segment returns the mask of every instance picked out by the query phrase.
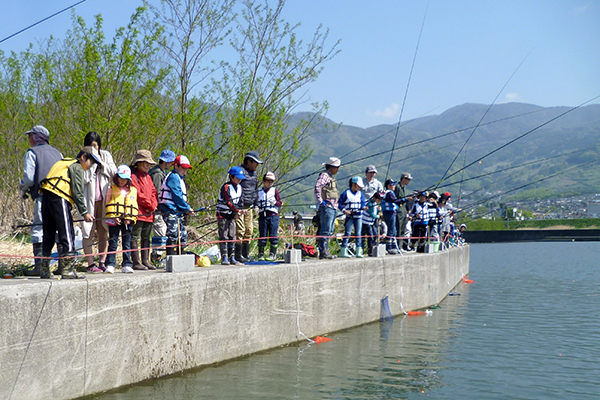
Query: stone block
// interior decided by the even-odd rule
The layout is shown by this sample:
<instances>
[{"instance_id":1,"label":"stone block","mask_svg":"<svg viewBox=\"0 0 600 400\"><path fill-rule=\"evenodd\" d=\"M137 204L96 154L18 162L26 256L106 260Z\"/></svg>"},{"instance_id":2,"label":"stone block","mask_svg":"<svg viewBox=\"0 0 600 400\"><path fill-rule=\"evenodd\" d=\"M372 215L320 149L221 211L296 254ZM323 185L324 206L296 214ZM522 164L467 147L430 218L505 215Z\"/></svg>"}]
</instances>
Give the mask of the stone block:
<instances>
[{"instance_id":1,"label":"stone block","mask_svg":"<svg viewBox=\"0 0 600 400\"><path fill-rule=\"evenodd\" d=\"M284 257L285 263L292 263L301 262L302 260L302 251L298 249L289 249L285 251Z\"/></svg>"},{"instance_id":2,"label":"stone block","mask_svg":"<svg viewBox=\"0 0 600 400\"><path fill-rule=\"evenodd\" d=\"M167 256L166 261L165 272L180 272L195 271L195 256L192 254L186 254L184 255L171 255Z\"/></svg>"},{"instance_id":3,"label":"stone block","mask_svg":"<svg viewBox=\"0 0 600 400\"><path fill-rule=\"evenodd\" d=\"M378 245L373 247L372 251L373 255L373 257L384 257L386 254L386 245L384 244L378 244Z\"/></svg>"}]
</instances>

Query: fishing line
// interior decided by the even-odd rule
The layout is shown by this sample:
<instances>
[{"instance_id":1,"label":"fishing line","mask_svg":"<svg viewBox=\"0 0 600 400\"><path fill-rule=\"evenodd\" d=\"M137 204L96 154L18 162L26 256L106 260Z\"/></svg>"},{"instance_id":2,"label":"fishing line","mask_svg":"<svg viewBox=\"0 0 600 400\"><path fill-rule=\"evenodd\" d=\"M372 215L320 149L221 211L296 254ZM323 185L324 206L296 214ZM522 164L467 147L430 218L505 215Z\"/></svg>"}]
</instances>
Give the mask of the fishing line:
<instances>
[{"instance_id":1,"label":"fishing line","mask_svg":"<svg viewBox=\"0 0 600 400\"><path fill-rule=\"evenodd\" d=\"M81 1L65 8L37 22L1 40L0 39L0 43L2 43L7 40L37 25L58 15L88 0L81 0Z\"/></svg>"},{"instance_id":2,"label":"fishing line","mask_svg":"<svg viewBox=\"0 0 600 400\"><path fill-rule=\"evenodd\" d=\"M404 95L396 130L394 140L386 173L385 180L387 180L392 157L396 144L400 126L406 101L414 68L423 31L430 2L428 1L427 5L421 26L415 51L413 58L408 80Z\"/></svg>"},{"instance_id":3,"label":"fishing line","mask_svg":"<svg viewBox=\"0 0 600 400\"><path fill-rule=\"evenodd\" d=\"M447 176L441 180L437 183L436 187L442 182L461 172L464 169L468 168L489 156L508 146L513 143L534 132L548 124L581 107L599 98L600 98L600 95L597 96L578 105L569 109L566 111L528 131L523 134L499 147L479 158L470 163L464 167Z\"/></svg>"},{"instance_id":4,"label":"fishing line","mask_svg":"<svg viewBox=\"0 0 600 400\"><path fill-rule=\"evenodd\" d=\"M525 57L510 76L501 89L497 94L493 101L488 107L479 121L471 133L468 137L459 151L444 173L438 184L443 182L446 175L454 164L456 160L468 143L488 113L508 84L526 60L533 50L533 48ZM434 188L437 189L437 184Z\"/></svg>"}]
</instances>

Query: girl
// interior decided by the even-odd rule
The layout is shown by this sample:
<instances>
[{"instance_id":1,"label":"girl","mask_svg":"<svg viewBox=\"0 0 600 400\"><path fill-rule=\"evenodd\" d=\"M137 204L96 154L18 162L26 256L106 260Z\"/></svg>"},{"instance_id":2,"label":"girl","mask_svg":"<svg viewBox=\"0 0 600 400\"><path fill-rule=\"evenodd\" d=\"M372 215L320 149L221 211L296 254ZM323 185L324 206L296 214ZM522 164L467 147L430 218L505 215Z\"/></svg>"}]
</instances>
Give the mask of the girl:
<instances>
[{"instance_id":1,"label":"girl","mask_svg":"<svg viewBox=\"0 0 600 400\"><path fill-rule=\"evenodd\" d=\"M356 247L356 257L363 258L362 239L362 217L363 211L366 207L366 202L365 197L362 191L364 185L361 177L355 176L350 181L350 188L343 192L339 199L339 209L346 215L345 226L345 234L341 246L341 257L347 258L351 257L348 247L349 238L352 232L352 227L354 227Z\"/></svg>"},{"instance_id":2,"label":"girl","mask_svg":"<svg viewBox=\"0 0 600 400\"><path fill-rule=\"evenodd\" d=\"M151 166L155 164L153 159L149 150L139 150L131 167L132 172L132 184L137 191L137 201L140 212L137 221L133 227L132 231L131 248L132 249L131 256L134 270L155 270L156 268L149 260L151 237L155 211L158 205L158 195L154 184L151 177L148 173ZM141 263L140 260L140 254L137 249L141 248Z\"/></svg>"},{"instance_id":3,"label":"girl","mask_svg":"<svg viewBox=\"0 0 600 400\"><path fill-rule=\"evenodd\" d=\"M106 273L114 273L116 262L116 256L115 252L118 245L119 233L122 237L122 247L123 251L122 273L133 273L133 264L131 259L130 250L132 226L136 222L138 213L137 198L137 190L131 185L131 171L129 167L125 165L118 166L117 172L113 179L113 184L108 190L105 197L106 201L105 211L106 215L106 222L109 227L109 238L108 254L106 260Z\"/></svg>"}]
</instances>

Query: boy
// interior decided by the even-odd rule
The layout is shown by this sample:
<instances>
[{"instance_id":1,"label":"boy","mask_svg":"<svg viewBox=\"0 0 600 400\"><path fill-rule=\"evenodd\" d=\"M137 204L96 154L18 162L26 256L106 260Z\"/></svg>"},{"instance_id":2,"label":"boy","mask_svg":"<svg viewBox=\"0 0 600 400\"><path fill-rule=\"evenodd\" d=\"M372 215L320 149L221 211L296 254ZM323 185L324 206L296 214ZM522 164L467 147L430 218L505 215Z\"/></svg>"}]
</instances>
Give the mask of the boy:
<instances>
[{"instance_id":1,"label":"boy","mask_svg":"<svg viewBox=\"0 0 600 400\"><path fill-rule=\"evenodd\" d=\"M44 259L41 266L40 277L44 279L49 279L53 277L50 267L50 258L56 235L58 232L58 241L57 245L59 258L64 258L62 268L59 267L58 273L65 279L74 279L85 278L85 275L76 273L73 263L73 256L75 252L73 220L71 214L71 209L74 203L86 222L94 221L94 216L88 212L84 197L84 171L88 170L96 163L101 163L98 153L92 146L86 146L79 153L76 159L66 158L59 161L54 164L40 185L42 193L43 245L43 253Z\"/></svg>"},{"instance_id":2,"label":"boy","mask_svg":"<svg viewBox=\"0 0 600 400\"><path fill-rule=\"evenodd\" d=\"M346 258L351 257L348 248L349 238L352 232L353 226L356 237L356 257L363 258L362 239L362 217L363 211L366 207L365 197L361 189L365 187L361 177L355 176L350 181L350 188L343 192L339 199L339 208L346 215L345 226L345 234L341 246L341 257Z\"/></svg>"},{"instance_id":3,"label":"boy","mask_svg":"<svg viewBox=\"0 0 600 400\"><path fill-rule=\"evenodd\" d=\"M381 206L385 223L386 223L387 227L386 249L389 254L393 255L402 254L402 250L398 248L396 240L397 232L397 213L399 206L405 204L407 199L405 198L397 198L395 194L395 189L397 182L392 179L388 179L385 183L386 190L383 198L381 202Z\"/></svg>"},{"instance_id":4,"label":"boy","mask_svg":"<svg viewBox=\"0 0 600 400\"><path fill-rule=\"evenodd\" d=\"M172 167L176 157L175 153L171 150L165 149L160 154L158 163L148 171L156 190L157 196L161 193L162 184L168 172ZM166 225L158 208L154 216L153 229L153 235L159 237L166 237Z\"/></svg>"},{"instance_id":5,"label":"boy","mask_svg":"<svg viewBox=\"0 0 600 400\"><path fill-rule=\"evenodd\" d=\"M189 170L192 169L188 157L181 155L175 158L173 169L166 177L162 185L159 197L159 205L162 215L167 227L167 255L171 255L182 254L182 248L187 242L187 233L184 222L184 214L193 215L194 211L187 202L187 192L184 178Z\"/></svg>"},{"instance_id":6,"label":"boy","mask_svg":"<svg viewBox=\"0 0 600 400\"><path fill-rule=\"evenodd\" d=\"M377 238L379 235L377 224L379 206L381 202L383 196L383 192L375 192L367 202L366 209L362 216L363 224L363 233L367 238L367 254L372 255L372 250L374 246L377 242Z\"/></svg>"},{"instance_id":7,"label":"boy","mask_svg":"<svg viewBox=\"0 0 600 400\"><path fill-rule=\"evenodd\" d=\"M219 192L218 201L216 207L216 212L218 220L218 230L220 246L220 250L222 257L221 265L242 265L242 263L234 257L234 252L236 232L236 224L235 220L237 216L245 214L246 210L240 209L243 205L242 200L242 186L239 184L246 178L241 167L235 166L228 171L229 177L229 181L222 185Z\"/></svg>"},{"instance_id":8,"label":"boy","mask_svg":"<svg viewBox=\"0 0 600 400\"><path fill-rule=\"evenodd\" d=\"M424 252L424 240L427 234L428 218L428 206L426 201L428 196L428 191L418 192L418 201L414 203L413 207L408 217L412 220L412 242L417 244L417 252Z\"/></svg>"},{"instance_id":9,"label":"boy","mask_svg":"<svg viewBox=\"0 0 600 400\"><path fill-rule=\"evenodd\" d=\"M278 213L282 203L280 195L277 189L273 187L275 176L273 172L267 172L263 178L263 187L258 192L259 224L258 256L259 260L274 261L276 258L278 239L279 218ZM267 243L267 237L270 242L270 254L267 259L264 255L264 249Z\"/></svg>"}]
</instances>

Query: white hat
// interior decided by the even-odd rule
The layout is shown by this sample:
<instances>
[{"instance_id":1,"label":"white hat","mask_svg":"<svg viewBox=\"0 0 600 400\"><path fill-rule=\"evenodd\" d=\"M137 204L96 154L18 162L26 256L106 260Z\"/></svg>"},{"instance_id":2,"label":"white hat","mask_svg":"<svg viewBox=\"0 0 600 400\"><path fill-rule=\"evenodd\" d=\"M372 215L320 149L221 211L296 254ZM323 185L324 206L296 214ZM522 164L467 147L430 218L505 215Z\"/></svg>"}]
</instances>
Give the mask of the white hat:
<instances>
[{"instance_id":1,"label":"white hat","mask_svg":"<svg viewBox=\"0 0 600 400\"><path fill-rule=\"evenodd\" d=\"M338 158L334 157L330 157L327 163L322 163L322 165L329 165L333 167L340 167L341 163L341 160Z\"/></svg>"},{"instance_id":2,"label":"white hat","mask_svg":"<svg viewBox=\"0 0 600 400\"><path fill-rule=\"evenodd\" d=\"M120 165L117 169L117 174L120 178L125 179L131 179L131 172L130 168L126 165Z\"/></svg>"},{"instance_id":3,"label":"white hat","mask_svg":"<svg viewBox=\"0 0 600 400\"><path fill-rule=\"evenodd\" d=\"M357 184L361 189L365 187L364 186L362 178L360 176L356 176L351 179L351 182Z\"/></svg>"},{"instance_id":4,"label":"white hat","mask_svg":"<svg viewBox=\"0 0 600 400\"><path fill-rule=\"evenodd\" d=\"M273 172L269 171L264 175L263 180L269 180L273 181L275 180L275 176Z\"/></svg>"}]
</instances>

